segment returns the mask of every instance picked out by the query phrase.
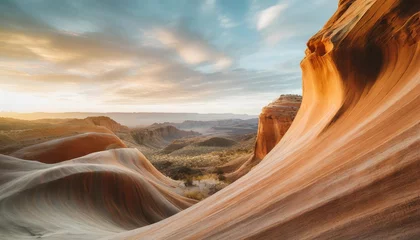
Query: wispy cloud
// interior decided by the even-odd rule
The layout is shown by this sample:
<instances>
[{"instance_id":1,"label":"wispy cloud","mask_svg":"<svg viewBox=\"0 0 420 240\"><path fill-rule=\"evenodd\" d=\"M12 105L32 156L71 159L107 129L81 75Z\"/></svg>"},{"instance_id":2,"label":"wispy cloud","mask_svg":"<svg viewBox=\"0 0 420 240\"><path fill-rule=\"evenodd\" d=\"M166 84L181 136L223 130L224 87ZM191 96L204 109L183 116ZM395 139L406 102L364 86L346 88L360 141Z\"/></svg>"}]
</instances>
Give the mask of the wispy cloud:
<instances>
[{"instance_id":1,"label":"wispy cloud","mask_svg":"<svg viewBox=\"0 0 420 240\"><path fill-rule=\"evenodd\" d=\"M228 67L232 65L232 60L222 52L210 44L201 37L186 29L169 29L161 28L155 30L156 36L159 41L168 47L175 50L184 61L189 64L195 65L205 63L214 65L216 69L220 70Z\"/></svg>"},{"instance_id":2,"label":"wispy cloud","mask_svg":"<svg viewBox=\"0 0 420 240\"><path fill-rule=\"evenodd\" d=\"M264 105L282 93L300 93L301 85L299 63L308 37L320 28L330 13L324 15L324 9L334 10L336 2L328 0L318 0L312 3L305 0L287 1L231 1L209 0L201 2L190 0L145 1L127 0L121 2L96 0L26 1L2 0L0 6L0 98L9 100L0 102L0 109L36 111L92 110L101 111L139 111L143 109L192 111L241 111L257 114ZM166 108L156 109L156 103ZM315 5L320 11L313 11Z\"/></svg>"},{"instance_id":3,"label":"wispy cloud","mask_svg":"<svg viewBox=\"0 0 420 240\"><path fill-rule=\"evenodd\" d=\"M211 11L215 9L216 4L216 0L205 0L202 6L202 9L205 11Z\"/></svg>"},{"instance_id":4,"label":"wispy cloud","mask_svg":"<svg viewBox=\"0 0 420 240\"><path fill-rule=\"evenodd\" d=\"M288 6L288 5L284 3L282 4L278 4L265 9L258 14L257 23L257 28L258 30L262 30L270 26L280 15Z\"/></svg>"},{"instance_id":5,"label":"wispy cloud","mask_svg":"<svg viewBox=\"0 0 420 240\"><path fill-rule=\"evenodd\" d=\"M220 25L224 28L232 28L238 26L238 23L236 23L232 20L226 16L222 15L219 15L218 19L220 23Z\"/></svg>"}]
</instances>

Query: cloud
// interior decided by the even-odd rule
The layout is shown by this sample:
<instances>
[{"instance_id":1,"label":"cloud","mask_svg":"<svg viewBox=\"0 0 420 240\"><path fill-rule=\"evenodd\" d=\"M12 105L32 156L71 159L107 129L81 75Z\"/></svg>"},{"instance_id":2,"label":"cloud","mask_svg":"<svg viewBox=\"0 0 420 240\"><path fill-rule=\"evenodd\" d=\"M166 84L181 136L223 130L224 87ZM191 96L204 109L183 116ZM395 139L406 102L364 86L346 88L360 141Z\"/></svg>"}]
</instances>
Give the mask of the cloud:
<instances>
[{"instance_id":1,"label":"cloud","mask_svg":"<svg viewBox=\"0 0 420 240\"><path fill-rule=\"evenodd\" d=\"M216 5L216 0L205 0L203 4L202 9L205 11L209 11L214 10L214 9Z\"/></svg>"},{"instance_id":2,"label":"cloud","mask_svg":"<svg viewBox=\"0 0 420 240\"><path fill-rule=\"evenodd\" d=\"M169 102L176 104L191 103L199 101L215 101L219 99L235 97L239 95L244 96L251 96L261 93L265 93L273 97L277 96L279 92L283 93L292 92L299 92L301 86L300 73L293 72L289 73L285 73L270 71L252 71L244 69L235 69L227 71L210 73L203 73L176 66L165 66L152 71L140 72L136 75L126 79L127 84L120 86L114 85L107 90L109 99L106 102L117 102L121 104L133 105L140 104L161 104ZM184 79L181 81L175 81L172 79Z\"/></svg>"},{"instance_id":3,"label":"cloud","mask_svg":"<svg viewBox=\"0 0 420 240\"><path fill-rule=\"evenodd\" d=\"M282 0L276 5L269 6L265 1L252 2L248 15L249 22L251 26L255 26L262 38L262 43L272 47L279 44L291 46L294 42L294 48L305 48L305 44L309 38L319 30L337 8L336 1L332 0L316 0L312 1L300 0L288 1Z\"/></svg>"},{"instance_id":4,"label":"cloud","mask_svg":"<svg viewBox=\"0 0 420 240\"><path fill-rule=\"evenodd\" d=\"M220 70L225 69L231 66L232 64L232 60L229 58L223 57L221 58L215 62L215 66L214 64L216 70Z\"/></svg>"},{"instance_id":5,"label":"cloud","mask_svg":"<svg viewBox=\"0 0 420 240\"><path fill-rule=\"evenodd\" d=\"M258 30L262 30L270 26L280 15L287 7L289 5L285 4L279 4L272 6L260 12L257 19L257 28Z\"/></svg>"},{"instance_id":6,"label":"cloud","mask_svg":"<svg viewBox=\"0 0 420 240\"><path fill-rule=\"evenodd\" d=\"M209 64L214 65L216 69L223 69L232 66L232 59L223 53L196 34L192 32L185 29L178 28L178 29L159 28L155 30L156 37L161 43L170 48L176 51L181 58L187 63L192 65L205 64Z\"/></svg>"},{"instance_id":7,"label":"cloud","mask_svg":"<svg viewBox=\"0 0 420 240\"><path fill-rule=\"evenodd\" d=\"M273 29L272 31L263 34L265 43L269 45L270 46L272 46L278 43L279 41L290 38L294 36L296 36L296 32L294 30L286 29Z\"/></svg>"},{"instance_id":8,"label":"cloud","mask_svg":"<svg viewBox=\"0 0 420 240\"><path fill-rule=\"evenodd\" d=\"M238 23L233 22L231 19L226 16L222 15L219 15L218 18L220 24L222 28L232 28L238 26Z\"/></svg>"},{"instance_id":9,"label":"cloud","mask_svg":"<svg viewBox=\"0 0 420 240\"><path fill-rule=\"evenodd\" d=\"M329 0L261 1L225 1L209 0L200 2L194 1L143 1L129 0L118 2L94 0L88 1L14 1L2 0L0 4L0 91L8 93L9 105L26 96L37 96L30 107L22 103L22 109L32 111L36 105L38 110L48 109L59 111L70 109L83 111L89 108L98 111L138 111L148 104L151 110L165 111L155 105L167 106L168 111L223 111L252 111L257 114L261 107L282 93L301 92L301 76L299 65L308 38L321 27L329 15L336 7L335 1ZM47 97L51 100L36 103L36 99ZM313 11L315 5L319 11ZM48 102L56 103L53 107ZM81 102L74 104L76 99Z\"/></svg>"}]
</instances>

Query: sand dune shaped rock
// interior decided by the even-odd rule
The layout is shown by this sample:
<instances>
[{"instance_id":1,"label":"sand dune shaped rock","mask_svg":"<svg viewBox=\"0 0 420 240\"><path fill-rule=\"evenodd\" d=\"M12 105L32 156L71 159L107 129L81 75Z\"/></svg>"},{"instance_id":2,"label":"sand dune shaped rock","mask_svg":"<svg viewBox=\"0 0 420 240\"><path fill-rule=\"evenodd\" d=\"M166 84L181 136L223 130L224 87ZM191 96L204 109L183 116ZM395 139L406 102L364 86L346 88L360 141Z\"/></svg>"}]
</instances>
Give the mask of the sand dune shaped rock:
<instances>
[{"instance_id":1,"label":"sand dune shaped rock","mask_svg":"<svg viewBox=\"0 0 420 240\"><path fill-rule=\"evenodd\" d=\"M420 2L416 0L341 0L337 12L319 33L309 40L305 58L301 64L303 72L303 99L301 107L290 129L272 151L249 173L213 196L178 213L192 203L177 195L166 185L176 184L153 170L146 161L128 161L139 152L127 149L95 153L78 159L50 165L2 156L0 180L0 238L28 238L73 239L77 238L94 239L293 239L420 239L420 96L420 25L419 20ZM146 227L139 227L164 218L169 217Z\"/></svg>"},{"instance_id":2,"label":"sand dune shaped rock","mask_svg":"<svg viewBox=\"0 0 420 240\"><path fill-rule=\"evenodd\" d=\"M420 25L418 18L420 10L420 2L412 0L342 0L336 13L320 32L309 41L305 59L301 63L303 74L303 102L292 126L280 142L264 159L260 164L239 180L211 197L172 217L150 226L116 235L112 239L245 239L416 239L420 237L420 178L418 174L420 167L420 47L419 39Z\"/></svg>"},{"instance_id":3,"label":"sand dune shaped rock","mask_svg":"<svg viewBox=\"0 0 420 240\"><path fill-rule=\"evenodd\" d=\"M100 133L86 133L68 137L66 137L30 146L19 150L9 155L17 158L29 160L34 160L45 163L56 163L80 157L94 152L103 151L108 149L121 148L125 148L126 146L118 137L112 134Z\"/></svg>"},{"instance_id":4,"label":"sand dune shaped rock","mask_svg":"<svg viewBox=\"0 0 420 240\"><path fill-rule=\"evenodd\" d=\"M28 161L6 156L0 154L0 239L15 239L43 237L53 239L64 239L91 238L90 234L95 233L95 238L147 225L164 219L192 205L195 201L183 197L177 194L179 183L164 176L154 168L146 158L138 151L134 149L118 149L95 153L79 158L55 164L46 164L35 161Z\"/></svg>"}]
</instances>

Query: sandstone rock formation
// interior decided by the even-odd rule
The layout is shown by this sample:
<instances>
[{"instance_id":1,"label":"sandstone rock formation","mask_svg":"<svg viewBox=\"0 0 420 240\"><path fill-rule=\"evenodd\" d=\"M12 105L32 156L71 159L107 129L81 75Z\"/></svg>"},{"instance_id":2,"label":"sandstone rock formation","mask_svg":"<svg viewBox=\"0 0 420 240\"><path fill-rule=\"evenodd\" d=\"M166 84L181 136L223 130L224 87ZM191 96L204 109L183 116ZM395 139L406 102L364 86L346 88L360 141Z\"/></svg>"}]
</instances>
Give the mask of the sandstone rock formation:
<instances>
[{"instance_id":1,"label":"sandstone rock formation","mask_svg":"<svg viewBox=\"0 0 420 240\"><path fill-rule=\"evenodd\" d=\"M85 119L44 119L31 121L8 118L0 118L0 130L2 130L0 140L0 153L9 154L25 147L56 139L87 133L101 133L116 134L121 137L125 135L129 135L129 129L122 125L107 117L90 117ZM3 138L8 139L8 141L1 141Z\"/></svg>"},{"instance_id":2,"label":"sandstone rock formation","mask_svg":"<svg viewBox=\"0 0 420 240\"><path fill-rule=\"evenodd\" d=\"M6 137L11 141L4 141L4 145L0 145L0 153L5 154L9 154L28 146L37 144L51 140L67 137L90 132L91 133L99 133L114 134L113 132L104 127L99 126L79 125L66 125L59 124L48 128L32 129L13 131L4 132L2 137Z\"/></svg>"},{"instance_id":3,"label":"sandstone rock formation","mask_svg":"<svg viewBox=\"0 0 420 240\"><path fill-rule=\"evenodd\" d=\"M45 163L56 163L80 157L84 156L91 153L118 148L125 148L126 146L118 137L112 134L98 133L87 133L83 134L62 138L34 145L21 149L11 154L11 156L22 159L30 160L34 160Z\"/></svg>"},{"instance_id":4,"label":"sandstone rock formation","mask_svg":"<svg viewBox=\"0 0 420 240\"><path fill-rule=\"evenodd\" d=\"M303 74L303 101L293 124L277 146L249 173L218 193L178 214L148 227L116 235L113 239L247 239L420 239L420 176L420 96L420 0L341 0L337 11L325 27L309 41L305 59L301 63Z\"/></svg>"},{"instance_id":5,"label":"sandstone rock formation","mask_svg":"<svg viewBox=\"0 0 420 240\"><path fill-rule=\"evenodd\" d=\"M259 117L259 123L254 156L256 159L261 160L273 149L282 138L285 134L291 125L299 109L302 100L301 96L295 95L283 95L275 101L271 103L267 106L263 108L262 112Z\"/></svg>"},{"instance_id":6,"label":"sandstone rock formation","mask_svg":"<svg viewBox=\"0 0 420 240\"><path fill-rule=\"evenodd\" d=\"M197 201L185 198L177 194L178 183L162 175L145 158L141 153L133 149L119 149L95 153L79 158L55 164L46 164L34 161L26 161L0 154L0 238L5 239L39 238L62 239L91 238L90 234L95 233L95 238L108 236L113 233L129 230L156 222L168 217L190 206Z\"/></svg>"},{"instance_id":7,"label":"sandstone rock formation","mask_svg":"<svg viewBox=\"0 0 420 240\"><path fill-rule=\"evenodd\" d=\"M341 0L337 11L325 27L309 41L305 59L301 63L303 74L303 98L301 107L291 127L272 151L246 175L214 195L182 211L177 212L191 204L171 191L170 182L137 157L133 157L133 150L123 149L102 152L54 165L0 156L0 236L11 239L34 238L64 239L201 239L420 239L420 157L420 2L416 0ZM146 227L140 227L152 222L157 222Z\"/></svg>"},{"instance_id":8,"label":"sandstone rock formation","mask_svg":"<svg viewBox=\"0 0 420 240\"><path fill-rule=\"evenodd\" d=\"M246 174L264 158L279 142L286 133L293 121L299 109L302 99L300 95L281 95L278 99L263 108L262 112L259 117L258 129L256 141L254 149L254 154L247 157L242 157L233 162L230 162L220 168L225 172L228 172L225 175L228 180L234 181Z\"/></svg>"}]
</instances>

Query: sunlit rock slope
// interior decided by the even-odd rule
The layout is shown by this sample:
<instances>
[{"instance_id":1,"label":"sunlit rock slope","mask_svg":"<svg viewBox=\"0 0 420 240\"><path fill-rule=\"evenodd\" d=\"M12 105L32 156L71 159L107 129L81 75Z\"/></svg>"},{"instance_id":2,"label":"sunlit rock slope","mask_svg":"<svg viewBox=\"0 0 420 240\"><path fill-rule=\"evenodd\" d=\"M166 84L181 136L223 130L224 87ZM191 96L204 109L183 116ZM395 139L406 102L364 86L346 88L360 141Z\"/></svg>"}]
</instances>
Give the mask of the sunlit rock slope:
<instances>
[{"instance_id":1,"label":"sunlit rock slope","mask_svg":"<svg viewBox=\"0 0 420 240\"><path fill-rule=\"evenodd\" d=\"M150 163L141 153L134 149L119 149L94 153L83 157L55 164L46 164L35 161L22 160L0 154L0 239L23 239L27 238L72 239L84 238L93 239L144 226L164 219L192 205L195 201L178 195L179 183L164 176L153 167Z\"/></svg>"},{"instance_id":2,"label":"sunlit rock slope","mask_svg":"<svg viewBox=\"0 0 420 240\"><path fill-rule=\"evenodd\" d=\"M114 239L274 239L415 239L420 238L420 124L420 0L341 0L335 14L322 30L309 40L305 58L301 64L303 72L303 99L301 107L290 129L275 148L253 169L246 175L220 192L176 215L151 226L116 235Z\"/></svg>"},{"instance_id":3,"label":"sunlit rock slope","mask_svg":"<svg viewBox=\"0 0 420 240\"><path fill-rule=\"evenodd\" d=\"M258 130L254 149L254 153L247 157L243 157L227 164L221 169L227 169L227 167L235 164L239 166L225 175L229 181L234 181L246 174L264 158L279 142L289 129L298 111L302 100L301 96L297 95L281 95L279 98L268 105L264 107L259 117Z\"/></svg>"}]
</instances>

